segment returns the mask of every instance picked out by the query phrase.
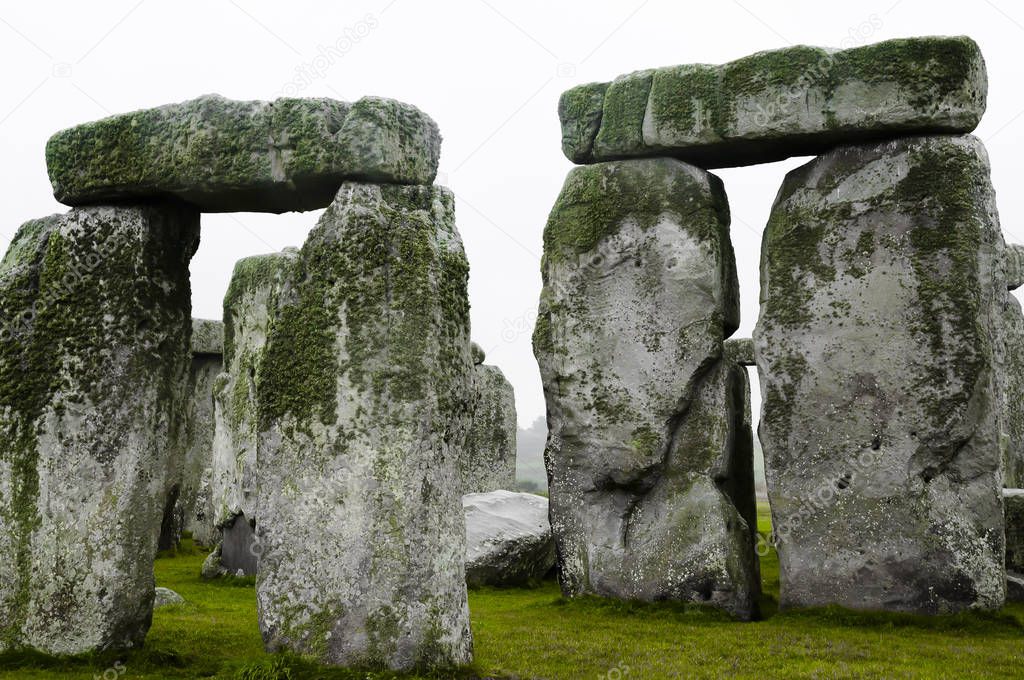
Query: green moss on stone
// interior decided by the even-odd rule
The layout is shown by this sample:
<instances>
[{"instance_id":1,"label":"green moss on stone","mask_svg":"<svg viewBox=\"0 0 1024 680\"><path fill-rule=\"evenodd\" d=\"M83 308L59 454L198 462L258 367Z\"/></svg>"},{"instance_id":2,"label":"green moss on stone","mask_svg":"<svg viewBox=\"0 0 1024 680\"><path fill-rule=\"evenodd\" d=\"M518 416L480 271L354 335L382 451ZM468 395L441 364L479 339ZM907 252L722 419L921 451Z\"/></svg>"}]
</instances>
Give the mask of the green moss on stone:
<instances>
[{"instance_id":1,"label":"green moss on stone","mask_svg":"<svg viewBox=\"0 0 1024 680\"><path fill-rule=\"evenodd\" d=\"M720 183L710 182L711 186L705 185L681 162L670 159L655 159L607 162L575 168L570 172L548 220L544 233L545 268L562 259L592 250L603 240L616 233L627 219L635 221L642 229L650 229L667 213L672 216L699 241L718 241L722 235L721 213L728 210Z\"/></svg>"},{"instance_id":2,"label":"green moss on stone","mask_svg":"<svg viewBox=\"0 0 1024 680\"><path fill-rule=\"evenodd\" d=\"M646 70L619 77L610 84L605 94L601 124L594 143L595 151L599 150L600 157L607 158L622 154L628 155L632 150L643 146L642 125L652 84L653 70Z\"/></svg>"}]
</instances>

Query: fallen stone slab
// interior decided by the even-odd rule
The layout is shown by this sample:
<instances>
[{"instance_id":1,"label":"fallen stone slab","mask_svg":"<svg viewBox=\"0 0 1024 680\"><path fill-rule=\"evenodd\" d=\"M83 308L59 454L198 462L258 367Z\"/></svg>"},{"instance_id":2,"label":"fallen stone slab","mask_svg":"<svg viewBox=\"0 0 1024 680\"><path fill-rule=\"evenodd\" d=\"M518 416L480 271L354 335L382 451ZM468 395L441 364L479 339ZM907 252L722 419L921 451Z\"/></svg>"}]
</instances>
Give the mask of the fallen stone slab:
<instances>
[{"instance_id":1,"label":"fallen stone slab","mask_svg":"<svg viewBox=\"0 0 1024 680\"><path fill-rule=\"evenodd\" d=\"M345 183L300 250L295 277L283 288L256 377L258 419L256 535L261 548L256 595L260 627L267 650L290 650L332 665L402 669L457 666L471 661L472 645L464 568L465 532L459 477L471 407L471 361L467 291L468 265L454 219L454 194L442 187Z\"/></svg>"},{"instance_id":2,"label":"fallen stone slab","mask_svg":"<svg viewBox=\"0 0 1024 680\"><path fill-rule=\"evenodd\" d=\"M1007 596L1006 598L1008 602L1024 602L1024 574L1020 574L1007 572Z\"/></svg>"},{"instance_id":3,"label":"fallen stone slab","mask_svg":"<svg viewBox=\"0 0 1024 680\"><path fill-rule=\"evenodd\" d=\"M472 417L465 448L465 457L460 466L463 494L502 490L515 489L517 420L513 388L498 366L479 364L474 365L472 375Z\"/></svg>"},{"instance_id":4,"label":"fallen stone slab","mask_svg":"<svg viewBox=\"0 0 1024 680\"><path fill-rule=\"evenodd\" d=\"M193 207L175 201L156 204L88 207L29 222L20 228L0 266L0 376L0 592L0 649L29 648L59 656L141 646L151 622L154 592L153 561L168 493L185 451L184 433L188 394L190 301L189 262L199 240L199 215Z\"/></svg>"},{"instance_id":5,"label":"fallen stone slab","mask_svg":"<svg viewBox=\"0 0 1024 680\"><path fill-rule=\"evenodd\" d=\"M541 496L504 490L463 495L462 502L466 523L466 579L469 586L527 586L537 584L555 566L555 547L548 518L548 500Z\"/></svg>"},{"instance_id":6,"label":"fallen stone slab","mask_svg":"<svg viewBox=\"0 0 1024 680\"><path fill-rule=\"evenodd\" d=\"M562 591L569 596L588 594L652 601L671 600L708 604L748 620L756 614L759 580L754 550L755 502L749 426L745 437L746 370L721 360L724 340L739 324L738 290L725 195L719 178L681 161L664 158L609 162L575 168L569 174L544 231L543 287L533 339L545 393L549 431L546 452L552 530L557 544Z\"/></svg>"},{"instance_id":7,"label":"fallen stone slab","mask_svg":"<svg viewBox=\"0 0 1024 680\"><path fill-rule=\"evenodd\" d=\"M780 189L765 232L761 264L761 311L753 334L764 400L759 428L779 559L782 609L838 604L848 608L933 614L1002 607L1005 585L1000 446L1000 401L999 307L1008 292L998 270L1003 244L985 148L974 136L909 137L877 144L844 146L790 172Z\"/></svg>"},{"instance_id":8,"label":"fallen stone slab","mask_svg":"<svg viewBox=\"0 0 1024 680\"><path fill-rule=\"evenodd\" d=\"M322 208L330 203L342 181L354 179L403 184L430 184L435 177L440 149L440 134L434 121L416 107L389 99L367 96L352 104L330 99L281 98L271 102L230 100L217 95L206 95L193 100L119 115L67 129L52 135L46 146L47 167L56 199L70 206L171 195L184 199L205 212L259 211L276 213Z\"/></svg>"},{"instance_id":9,"label":"fallen stone slab","mask_svg":"<svg viewBox=\"0 0 1024 680\"><path fill-rule=\"evenodd\" d=\"M559 106L564 154L576 164L631 157L672 156L706 168L747 165L821 153L837 145L926 133L965 133L975 129L986 106L987 76L982 54L973 40L965 37L924 37L892 40L840 51L802 45L759 53L719 66L696 64L650 69L621 76L612 82L583 85L563 93Z\"/></svg>"}]
</instances>

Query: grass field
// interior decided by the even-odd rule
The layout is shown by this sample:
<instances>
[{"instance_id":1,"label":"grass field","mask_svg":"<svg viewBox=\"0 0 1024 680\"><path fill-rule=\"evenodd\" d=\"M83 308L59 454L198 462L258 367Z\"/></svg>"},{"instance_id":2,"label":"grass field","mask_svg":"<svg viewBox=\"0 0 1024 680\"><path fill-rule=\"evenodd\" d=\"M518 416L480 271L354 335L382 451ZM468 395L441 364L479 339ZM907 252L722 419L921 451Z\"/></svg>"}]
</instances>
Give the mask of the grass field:
<instances>
[{"instance_id":1,"label":"grass field","mask_svg":"<svg viewBox=\"0 0 1024 680\"><path fill-rule=\"evenodd\" d=\"M643 605L588 598L566 601L553 581L533 590L474 590L469 593L476 654L474 668L424 677L636 680L666 678L925 678L1024 677L1024 605L1009 605L999 614L974 614L934 618L855 613L838 609L777 614L778 566L773 552L761 560L765 587L764 620L752 623L737 623L716 612L669 604ZM70 660L8 655L0 658L0 678L63 678L78 679L195 678L210 677L246 680L278 680L308 678L373 680L414 676L320 669L293 657L272 657L263 651L256 621L255 596L251 580L212 584L198 578L203 555L195 553L157 559L156 582L181 594L187 603L157 610L145 649L129 654ZM760 531L768 533L767 518L763 507Z\"/></svg>"}]
</instances>

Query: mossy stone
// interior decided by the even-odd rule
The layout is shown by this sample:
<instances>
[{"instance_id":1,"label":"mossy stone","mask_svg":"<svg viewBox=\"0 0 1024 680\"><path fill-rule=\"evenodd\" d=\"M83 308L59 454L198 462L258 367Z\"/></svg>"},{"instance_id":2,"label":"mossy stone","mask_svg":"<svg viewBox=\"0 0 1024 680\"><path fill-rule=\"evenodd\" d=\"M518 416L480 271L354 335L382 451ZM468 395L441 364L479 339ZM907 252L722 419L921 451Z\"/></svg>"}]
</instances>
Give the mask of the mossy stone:
<instances>
[{"instance_id":1,"label":"mossy stone","mask_svg":"<svg viewBox=\"0 0 1024 680\"><path fill-rule=\"evenodd\" d=\"M764 398L760 430L780 562L783 608L828 605L934 614L970 609L999 609L1004 597L1000 495L1003 439L1002 316L1007 293L1001 266L1003 247L985 147L974 137L937 135L841 147L789 173L778 194L761 247L761 313L753 335Z\"/></svg>"},{"instance_id":2,"label":"mossy stone","mask_svg":"<svg viewBox=\"0 0 1024 680\"><path fill-rule=\"evenodd\" d=\"M986 107L987 79L984 61L977 44L968 37L926 37L890 40L843 51L799 45L754 54L720 66L697 64L664 67L625 75L608 84L595 83L568 91L559 110L565 154L576 163L588 163L635 157L672 156L707 169L775 161L794 156L818 154L840 145L914 134L971 132L977 125ZM599 114L596 99L604 86L604 95Z\"/></svg>"},{"instance_id":3,"label":"mossy stone","mask_svg":"<svg viewBox=\"0 0 1024 680\"><path fill-rule=\"evenodd\" d=\"M406 184L430 184L435 177L440 148L440 135L435 122L414 106L379 97L366 97L353 104L322 98L283 98L271 102L230 100L217 95L206 95L193 100L118 115L66 129L52 136L46 146L47 167L56 199L70 206L173 195L190 202L205 212L261 211L277 213L326 207L343 181L358 178Z\"/></svg>"}]
</instances>

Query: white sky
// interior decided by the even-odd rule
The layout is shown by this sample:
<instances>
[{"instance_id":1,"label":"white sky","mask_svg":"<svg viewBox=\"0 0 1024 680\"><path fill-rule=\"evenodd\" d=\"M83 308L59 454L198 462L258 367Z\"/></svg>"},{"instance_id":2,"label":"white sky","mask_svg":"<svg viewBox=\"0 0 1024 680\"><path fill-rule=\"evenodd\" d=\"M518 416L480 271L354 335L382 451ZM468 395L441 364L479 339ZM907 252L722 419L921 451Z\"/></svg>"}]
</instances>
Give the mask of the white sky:
<instances>
[{"instance_id":1,"label":"white sky","mask_svg":"<svg viewBox=\"0 0 1024 680\"><path fill-rule=\"evenodd\" d=\"M351 101L369 93L414 103L436 119L444 136L439 180L457 195L457 217L470 262L473 336L515 385L520 424L528 425L545 410L530 340L540 288L539 262L543 225L570 164L561 154L556 105L559 94L571 86L646 67L696 62L719 63L760 50L799 43L847 47L895 37L967 33L982 46L990 79L988 112L977 132L988 145L1006 240L1024 242L1024 192L1018 188L1024 175L1024 59L1024 5L1006 0L967 3L911 0L854 3L734 1L688 3L668 0L541 2L526 0L271 2L252 0L110 0L100 3L37 1L0 4L0 62L5 64L0 109L0 178L6 198L0 205L0 247L4 248L22 221L66 209L53 200L42 153L48 136L59 129L111 114L173 102L212 92L239 99L271 99L285 94L334 97ZM217 319L234 262L241 257L301 244L320 213L204 215L201 247L192 263L193 315ZM718 171L730 196L744 319L737 336L749 335L757 316L759 237L783 174L803 161Z\"/></svg>"}]
</instances>

